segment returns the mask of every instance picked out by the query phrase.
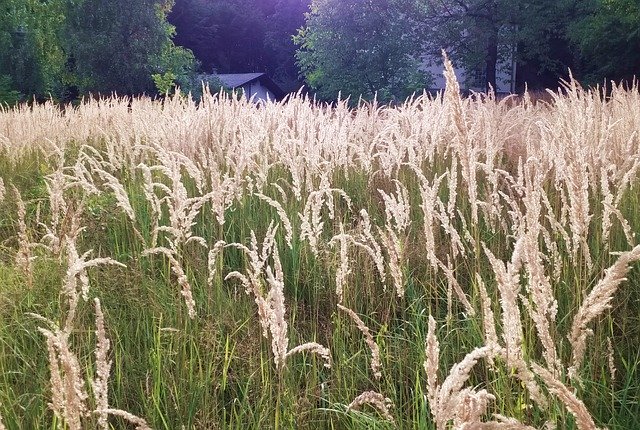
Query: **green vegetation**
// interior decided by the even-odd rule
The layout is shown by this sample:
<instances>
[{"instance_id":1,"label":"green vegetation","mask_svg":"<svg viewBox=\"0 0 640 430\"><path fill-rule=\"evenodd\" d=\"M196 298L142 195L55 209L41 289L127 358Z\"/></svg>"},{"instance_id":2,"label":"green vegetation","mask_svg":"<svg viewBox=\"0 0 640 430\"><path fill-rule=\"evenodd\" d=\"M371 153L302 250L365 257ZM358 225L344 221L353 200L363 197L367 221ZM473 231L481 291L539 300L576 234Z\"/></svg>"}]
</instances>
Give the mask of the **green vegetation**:
<instances>
[{"instance_id":1,"label":"green vegetation","mask_svg":"<svg viewBox=\"0 0 640 430\"><path fill-rule=\"evenodd\" d=\"M583 91L572 82L548 103L483 98L461 99L449 68L447 93L436 98L420 97L395 107L364 104L353 110L343 101L330 108L299 98L257 107L242 99L205 93L200 105L183 97L90 100L65 112L46 104L0 112L0 214L0 418L5 428L121 428L192 429L320 429L441 429L511 417L513 428L542 428L547 421L564 429L632 429L640 415L639 332L640 281L638 236L640 232L638 92L615 88L607 101L598 91Z\"/></svg>"},{"instance_id":2,"label":"green vegetation","mask_svg":"<svg viewBox=\"0 0 640 430\"><path fill-rule=\"evenodd\" d=\"M0 0L0 83L0 102L12 103L21 93L27 100L35 97L40 100L52 98L57 101L72 101L81 95L94 94L127 94L156 93L151 74L173 75L177 85L185 85L193 73L196 63L192 53L173 44L174 28L165 19L173 4L170 0L142 0L132 1L82 0L78 1L54 0L44 2L37 0Z\"/></svg>"}]
</instances>

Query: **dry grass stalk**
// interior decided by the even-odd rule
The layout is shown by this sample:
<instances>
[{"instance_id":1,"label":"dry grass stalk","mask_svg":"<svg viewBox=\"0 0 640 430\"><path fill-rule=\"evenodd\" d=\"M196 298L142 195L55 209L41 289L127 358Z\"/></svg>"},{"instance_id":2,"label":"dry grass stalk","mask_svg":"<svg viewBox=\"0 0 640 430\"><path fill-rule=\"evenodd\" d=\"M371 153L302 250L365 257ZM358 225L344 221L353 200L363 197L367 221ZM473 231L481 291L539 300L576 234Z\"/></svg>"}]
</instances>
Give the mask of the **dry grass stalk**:
<instances>
[{"instance_id":1,"label":"dry grass stalk","mask_svg":"<svg viewBox=\"0 0 640 430\"><path fill-rule=\"evenodd\" d=\"M579 400L571 390L554 376L550 371L535 363L531 363L531 367L536 374L544 381L549 391L558 397L564 404L568 411L572 413L576 419L576 425L579 430L598 430L590 414L581 400Z\"/></svg>"},{"instance_id":2,"label":"dry grass stalk","mask_svg":"<svg viewBox=\"0 0 640 430\"><path fill-rule=\"evenodd\" d=\"M358 410L361 406L366 404L371 406L378 410L379 413L387 420L393 423L394 419L390 412L393 405L390 399L375 391L365 391L356 397L347 407L347 412L350 410Z\"/></svg>"},{"instance_id":3,"label":"dry grass stalk","mask_svg":"<svg viewBox=\"0 0 640 430\"><path fill-rule=\"evenodd\" d=\"M226 244L226 242L222 240L218 240L211 248L208 253L207 263L208 271L207 285L211 288L213 288L213 282L215 277L217 273L217 267L216 269L219 254L220 254Z\"/></svg>"},{"instance_id":4,"label":"dry grass stalk","mask_svg":"<svg viewBox=\"0 0 640 430\"><path fill-rule=\"evenodd\" d=\"M607 209L609 213L615 215L619 222L622 227L624 234L628 244L632 246L636 243L635 238L636 238L636 234L633 230L628 220L624 218L622 212L617 208L609 204L605 201L603 201L603 206Z\"/></svg>"},{"instance_id":5,"label":"dry grass stalk","mask_svg":"<svg viewBox=\"0 0 640 430\"><path fill-rule=\"evenodd\" d=\"M275 239L277 228L272 222L268 229L263 242L262 249L259 248L255 233L251 230L251 243L250 248L238 243L227 244L242 250L250 259L247 275L234 271L226 275L225 280L236 278L240 280L245 288L246 294L253 295L258 309L258 314L263 336L271 341L272 350L276 367L280 372L285 366L286 358L298 352L309 351L321 355L325 360L325 366L330 367L330 353L328 349L316 343L312 342L300 345L288 351L288 324L286 320L286 311L284 293L284 276ZM265 296L264 289L263 275L269 288ZM267 264L270 257L273 261L274 270Z\"/></svg>"},{"instance_id":6,"label":"dry grass stalk","mask_svg":"<svg viewBox=\"0 0 640 430\"><path fill-rule=\"evenodd\" d=\"M405 232L411 221L409 196L407 188L399 181L394 179L393 181L396 189L396 194L388 194L380 189L377 190L380 194L385 204L385 216L387 225L392 225L394 231L398 234L406 233Z\"/></svg>"},{"instance_id":7,"label":"dry grass stalk","mask_svg":"<svg viewBox=\"0 0 640 430\"><path fill-rule=\"evenodd\" d=\"M149 247L153 248L157 246L158 236L158 230L160 219L162 212L162 203L154 191L154 184L151 169L143 163L141 163L136 167L141 170L143 179L142 189L150 209L151 228L152 236Z\"/></svg>"},{"instance_id":8,"label":"dry grass stalk","mask_svg":"<svg viewBox=\"0 0 640 430\"><path fill-rule=\"evenodd\" d=\"M402 263L404 259L403 243L396 233L389 224L385 224L385 229L378 227L379 236L382 244L386 251L388 258L388 263L389 271L393 280L396 293L399 298L403 298L405 293L404 288L404 276L402 268Z\"/></svg>"},{"instance_id":9,"label":"dry grass stalk","mask_svg":"<svg viewBox=\"0 0 640 430\"><path fill-rule=\"evenodd\" d=\"M528 282L526 287L530 297L522 299L535 325L538 337L543 347L543 354L548 367L558 374L562 367L556 351L554 339L555 327L555 320L557 312L557 304L551 283L545 273L540 252L538 248L540 200L535 197L535 201L527 205L528 211L533 211L533 217L528 213L526 223L528 230L525 234L524 239L523 254L524 266L528 273Z\"/></svg>"},{"instance_id":10,"label":"dry grass stalk","mask_svg":"<svg viewBox=\"0 0 640 430\"><path fill-rule=\"evenodd\" d=\"M1 176L0 178L0 203L2 203L4 201L6 193L6 189L3 178Z\"/></svg>"},{"instance_id":11,"label":"dry grass stalk","mask_svg":"<svg viewBox=\"0 0 640 430\"><path fill-rule=\"evenodd\" d=\"M574 317L571 329L568 338L572 348L572 354L571 365L569 368L569 376L572 378L577 378L579 369L582 363L585 354L587 337L592 334L592 330L588 328L588 325L605 311L611 307L611 301L619 285L626 279L625 277L632 263L640 259L640 244L629 251L625 252L620 255L614 264L605 271L605 275L592 290L585 299Z\"/></svg>"},{"instance_id":12,"label":"dry grass stalk","mask_svg":"<svg viewBox=\"0 0 640 430\"><path fill-rule=\"evenodd\" d=\"M506 265L497 259L483 243L483 247L495 274L497 286L500 293L500 300L502 312L503 339L505 343L505 347L500 349L500 354L504 359L508 367L516 370L516 374L526 387L532 399L541 406L546 407L547 400L541 390L524 360L521 344L523 333L521 317L518 301L520 286L519 271L523 263L523 257L525 242L524 235L516 241L511 260Z\"/></svg>"},{"instance_id":13,"label":"dry grass stalk","mask_svg":"<svg viewBox=\"0 0 640 430\"><path fill-rule=\"evenodd\" d=\"M286 212L282 206L281 203L265 195L260 193L254 194L259 198L267 203L275 209L283 225L285 232L285 239L287 244L290 249L292 249L293 232L293 228Z\"/></svg>"},{"instance_id":14,"label":"dry grass stalk","mask_svg":"<svg viewBox=\"0 0 640 430\"><path fill-rule=\"evenodd\" d=\"M448 285L448 305L449 311L448 313L451 317L451 291L455 292L458 298L464 306L467 316L475 316L475 310L467 298L462 288L455 277L454 273L454 269L451 261L448 255L447 266L438 260L438 264L444 273L447 279Z\"/></svg>"},{"instance_id":15,"label":"dry grass stalk","mask_svg":"<svg viewBox=\"0 0 640 430\"><path fill-rule=\"evenodd\" d=\"M152 430L145 420L132 414L128 412L123 410L115 409L107 408L109 409L97 410L96 409L95 413L100 414L107 414L121 417L122 418L135 425L136 430Z\"/></svg>"},{"instance_id":16,"label":"dry grass stalk","mask_svg":"<svg viewBox=\"0 0 640 430\"><path fill-rule=\"evenodd\" d=\"M449 374L439 387L435 400L435 411L434 420L438 429L445 429L451 420L458 426L467 420L478 421L484 414L491 396L483 390L482 394L471 389L463 389L464 385L470 376L471 371L479 359L487 357L495 353L493 348L485 346L481 348L476 348L465 356L463 360L453 366Z\"/></svg>"},{"instance_id":17,"label":"dry grass stalk","mask_svg":"<svg viewBox=\"0 0 640 430\"><path fill-rule=\"evenodd\" d=\"M324 361L324 368L331 368L331 357L330 350L322 345L314 342L307 342L309 343L302 344L291 349L285 354L285 358L286 358L297 353L306 352L311 352L316 354L320 356Z\"/></svg>"},{"instance_id":18,"label":"dry grass stalk","mask_svg":"<svg viewBox=\"0 0 640 430\"><path fill-rule=\"evenodd\" d=\"M497 422L482 423L481 419L486 414L489 403L496 398L485 390L477 391L473 389L463 387L470 376L470 372L478 361L483 358L493 360L494 356L501 353L501 349L497 346L488 346L477 348L465 356L463 360L452 367L449 374L441 384L438 383L439 344L436 335L436 321L429 315L428 331L425 348L425 356L424 367L427 377L427 399L430 410L438 430L448 428L449 423L453 422L454 428L460 429L489 428L493 425L497 425ZM514 428L528 428L520 424ZM509 428L501 425L496 428Z\"/></svg>"},{"instance_id":19,"label":"dry grass stalk","mask_svg":"<svg viewBox=\"0 0 640 430\"><path fill-rule=\"evenodd\" d=\"M308 195L303 212L298 214L301 221L300 241L307 240L314 256L317 258L319 253L318 248L318 242L322 233L324 224L321 219L321 209L324 203L324 192L316 191L317 192L312 192Z\"/></svg>"},{"instance_id":20,"label":"dry grass stalk","mask_svg":"<svg viewBox=\"0 0 640 430\"><path fill-rule=\"evenodd\" d=\"M366 325L354 311L342 305L338 304L337 307L347 313L353 320L358 328L364 336L366 344L369 346L371 354L371 368L376 379L380 379L382 375L381 370L380 350L378 345L372 335L369 328Z\"/></svg>"},{"instance_id":21,"label":"dry grass stalk","mask_svg":"<svg viewBox=\"0 0 640 430\"><path fill-rule=\"evenodd\" d=\"M20 268L27 277L28 286L33 286L33 271L32 262L36 257L32 255L32 249L34 245L30 242L27 225L26 224L26 206L18 189L12 184L11 185L12 190L15 197L17 208L18 246L18 250L16 254L15 261L16 265Z\"/></svg>"},{"instance_id":22,"label":"dry grass stalk","mask_svg":"<svg viewBox=\"0 0 640 430\"><path fill-rule=\"evenodd\" d=\"M425 346L425 360L423 365L427 378L427 398L430 410L433 416L436 416L437 412L437 398L440 387L438 383L439 363L439 356L440 352L439 347L439 343L436 334L436 323L434 318L430 315L429 317L428 330Z\"/></svg>"},{"instance_id":23,"label":"dry grass stalk","mask_svg":"<svg viewBox=\"0 0 640 430\"><path fill-rule=\"evenodd\" d=\"M386 291L386 272L384 264L384 258L382 250L378 242L373 235L371 229L371 224L369 216L366 210L362 209L360 213L362 220L362 228L361 239L353 241L354 245L364 249L371 258L375 265L383 285L383 291Z\"/></svg>"},{"instance_id":24,"label":"dry grass stalk","mask_svg":"<svg viewBox=\"0 0 640 430\"><path fill-rule=\"evenodd\" d=\"M603 166L600 173L600 191L603 197L602 205L602 223L601 228L603 245L608 245L609 241L610 231L612 226L611 217L612 212L611 212L614 196L611 191L609 181L609 175L610 169L607 169Z\"/></svg>"},{"instance_id":25,"label":"dry grass stalk","mask_svg":"<svg viewBox=\"0 0 640 430\"><path fill-rule=\"evenodd\" d=\"M122 183L114 176L108 172L97 167L94 167L93 171L97 173L101 178L103 180L106 187L112 190L116 199L116 204L129 218L133 223L136 220L134 211L126 191Z\"/></svg>"},{"instance_id":26,"label":"dry grass stalk","mask_svg":"<svg viewBox=\"0 0 640 430\"><path fill-rule=\"evenodd\" d=\"M38 315L31 315L48 325L50 329L39 327L38 330L45 336L49 355L50 381L52 399L49 405L59 421L59 427L74 430L81 430L85 421L92 413L97 415L97 428L108 429L107 414L120 416L139 426L140 429L149 429L145 421L127 412L108 408L108 381L110 374L111 362L108 358L110 342L106 335L104 324L104 318L99 299L94 299L96 318L96 339L95 358L96 376L91 382L96 410L90 412L88 405L89 396L86 390L83 375L83 370L76 355L71 349L69 341L70 327L66 327L62 330L52 321Z\"/></svg>"},{"instance_id":27,"label":"dry grass stalk","mask_svg":"<svg viewBox=\"0 0 640 430\"><path fill-rule=\"evenodd\" d=\"M438 197L438 193L440 185L446 174L436 177L431 185L418 166L410 166L420 180L420 188L421 202L420 206L423 214L423 229L425 241L425 248L427 252L427 257L432 268L437 271L438 267L438 259L436 255L436 242L434 232L435 221L438 217L436 210L442 203ZM446 228L448 234L449 233L448 228ZM448 221L448 217L445 219Z\"/></svg>"},{"instance_id":28,"label":"dry grass stalk","mask_svg":"<svg viewBox=\"0 0 640 430\"><path fill-rule=\"evenodd\" d=\"M172 241L171 243L171 248L161 247L157 247L144 250L142 254L144 256L155 254L163 254L169 261L171 270L177 278L178 285L181 287L181 295L184 297L190 319L194 319L197 313L196 310L196 304L192 294L191 286L179 260L179 255Z\"/></svg>"},{"instance_id":29,"label":"dry grass stalk","mask_svg":"<svg viewBox=\"0 0 640 430\"><path fill-rule=\"evenodd\" d=\"M67 252L67 269L63 286L62 291L68 300L68 309L64 327L66 334L71 332L75 318L76 309L80 298L86 301L88 300L89 286L89 279L87 269L93 267L103 264L110 264L122 267L126 267L125 265L110 258L95 258L90 260L86 260L93 250L86 251L81 257L77 252L75 240L71 239L65 237L63 242Z\"/></svg>"},{"instance_id":30,"label":"dry grass stalk","mask_svg":"<svg viewBox=\"0 0 640 430\"><path fill-rule=\"evenodd\" d=\"M51 400L49 406L59 420L72 430L82 430L82 421L88 414L87 400L88 396L85 386L82 369L75 354L71 351L69 343L69 333L66 328L62 330L58 328L57 324L38 315L31 315L50 325L51 329L39 327L38 330L45 336L49 357Z\"/></svg>"},{"instance_id":31,"label":"dry grass stalk","mask_svg":"<svg viewBox=\"0 0 640 430\"><path fill-rule=\"evenodd\" d=\"M108 359L108 355L110 347L110 342L106 335L104 324L104 318L99 299L94 299L96 318L96 347L95 351L96 361L96 376L92 382L93 393L96 406L96 411L103 411L108 409L108 381L112 362ZM102 429L108 430L107 414L103 412L97 412L99 416L98 421L98 426Z\"/></svg>"},{"instance_id":32,"label":"dry grass stalk","mask_svg":"<svg viewBox=\"0 0 640 430\"><path fill-rule=\"evenodd\" d=\"M338 303L343 303L343 293L347 278L350 273L349 262L348 246L350 242L354 242L352 236L344 233L344 225L340 222L340 234L336 235L330 240L329 245L332 246L339 242L340 248L339 256L340 260L340 264L336 273L336 294L338 298Z\"/></svg>"},{"instance_id":33,"label":"dry grass stalk","mask_svg":"<svg viewBox=\"0 0 640 430\"><path fill-rule=\"evenodd\" d=\"M491 305L491 300L489 297L485 284L480 275L476 272L476 281L480 294L483 321L483 325L485 336L485 345L492 347L498 347L499 343L495 325L495 320Z\"/></svg>"},{"instance_id":34,"label":"dry grass stalk","mask_svg":"<svg viewBox=\"0 0 640 430\"><path fill-rule=\"evenodd\" d=\"M522 264L522 255L524 239L520 238L515 244L511 261L506 264L496 258L490 250L483 244L484 249L495 274L497 286L500 293L500 302L502 311L503 329L503 336L507 357L507 364L512 367L516 361L522 358L521 344L522 338L522 326L520 310L518 304L518 295L520 290L519 275L519 270Z\"/></svg>"},{"instance_id":35,"label":"dry grass stalk","mask_svg":"<svg viewBox=\"0 0 640 430\"><path fill-rule=\"evenodd\" d=\"M275 267L275 274L268 265L265 269L266 277L270 288L266 298L268 304L269 318L269 328L271 335L272 350L274 355L274 360L277 368L281 370L284 366L289 342L288 333L288 325L286 319L286 311L284 295L284 280L279 258L276 247L273 256Z\"/></svg>"},{"instance_id":36,"label":"dry grass stalk","mask_svg":"<svg viewBox=\"0 0 640 430\"><path fill-rule=\"evenodd\" d=\"M613 385L615 381L615 377L617 369L616 370L615 363L615 356L614 351L610 337L607 337L607 348L608 364L610 375L610 383Z\"/></svg>"}]
</instances>

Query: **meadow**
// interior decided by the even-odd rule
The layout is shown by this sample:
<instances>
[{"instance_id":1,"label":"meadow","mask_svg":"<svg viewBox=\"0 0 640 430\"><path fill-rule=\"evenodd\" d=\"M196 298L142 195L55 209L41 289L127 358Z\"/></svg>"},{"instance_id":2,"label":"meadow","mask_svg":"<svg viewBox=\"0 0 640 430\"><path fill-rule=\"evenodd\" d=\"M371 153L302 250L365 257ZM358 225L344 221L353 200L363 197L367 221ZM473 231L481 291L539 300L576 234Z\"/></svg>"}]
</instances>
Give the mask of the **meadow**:
<instances>
[{"instance_id":1,"label":"meadow","mask_svg":"<svg viewBox=\"0 0 640 430\"><path fill-rule=\"evenodd\" d=\"M299 95L279 103L254 104L225 94L205 94L200 103L179 95L162 100L117 98L91 99L63 109L51 103L0 109L0 429L290 429L640 429L640 93L637 88L584 89L572 80L540 102L527 95L499 100L482 94L462 99L450 65L445 93L415 97L392 108L374 103L322 105Z\"/></svg>"}]
</instances>

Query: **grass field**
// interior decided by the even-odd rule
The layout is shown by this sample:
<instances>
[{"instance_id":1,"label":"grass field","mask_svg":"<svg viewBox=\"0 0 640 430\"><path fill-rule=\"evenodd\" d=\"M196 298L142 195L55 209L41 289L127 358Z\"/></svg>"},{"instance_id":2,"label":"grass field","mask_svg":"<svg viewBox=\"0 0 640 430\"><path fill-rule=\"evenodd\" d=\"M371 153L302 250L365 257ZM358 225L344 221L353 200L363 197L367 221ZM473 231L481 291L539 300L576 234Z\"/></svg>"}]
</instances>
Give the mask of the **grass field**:
<instances>
[{"instance_id":1,"label":"grass field","mask_svg":"<svg viewBox=\"0 0 640 430\"><path fill-rule=\"evenodd\" d=\"M544 102L476 96L463 100L449 68L447 91L436 97L418 97L392 108L374 104L321 106L300 97L259 106L223 95L206 95L199 105L180 95L160 102L143 98L90 100L64 110L51 104L0 110L0 428L309 429L411 429L640 428L640 397L640 93L634 89L583 90L574 81Z\"/></svg>"}]
</instances>

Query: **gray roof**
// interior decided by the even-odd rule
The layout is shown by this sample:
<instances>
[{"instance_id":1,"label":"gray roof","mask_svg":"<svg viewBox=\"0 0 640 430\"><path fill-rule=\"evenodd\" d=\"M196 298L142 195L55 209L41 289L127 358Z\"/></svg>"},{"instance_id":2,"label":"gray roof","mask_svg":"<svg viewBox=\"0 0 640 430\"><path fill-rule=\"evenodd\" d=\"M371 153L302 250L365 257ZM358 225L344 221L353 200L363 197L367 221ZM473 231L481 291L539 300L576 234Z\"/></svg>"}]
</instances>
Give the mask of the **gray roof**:
<instances>
[{"instance_id":1,"label":"gray roof","mask_svg":"<svg viewBox=\"0 0 640 430\"><path fill-rule=\"evenodd\" d=\"M274 82L269 77L266 73L239 73L235 74L218 74L216 75L225 86L232 89L238 88L251 82L258 81L272 93L278 100L282 99L285 95L284 91Z\"/></svg>"},{"instance_id":2,"label":"gray roof","mask_svg":"<svg viewBox=\"0 0 640 430\"><path fill-rule=\"evenodd\" d=\"M237 74L220 74L216 75L222 82L226 86L232 88L236 88L262 77L266 73L239 73Z\"/></svg>"}]
</instances>

